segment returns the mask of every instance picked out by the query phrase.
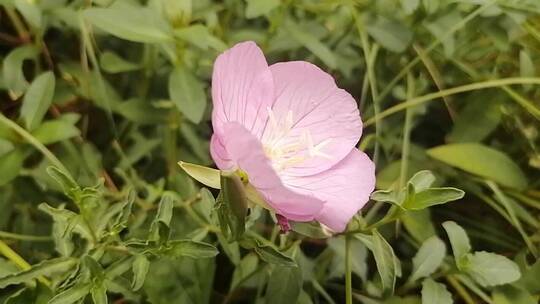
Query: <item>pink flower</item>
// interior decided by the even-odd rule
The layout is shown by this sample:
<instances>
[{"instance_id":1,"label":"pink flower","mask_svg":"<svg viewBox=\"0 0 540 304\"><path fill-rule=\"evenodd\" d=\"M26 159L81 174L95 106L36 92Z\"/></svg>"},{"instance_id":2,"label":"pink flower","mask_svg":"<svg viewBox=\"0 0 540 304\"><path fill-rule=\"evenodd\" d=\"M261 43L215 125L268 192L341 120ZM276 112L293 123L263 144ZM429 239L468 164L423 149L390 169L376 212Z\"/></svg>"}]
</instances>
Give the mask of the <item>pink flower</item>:
<instances>
[{"instance_id":1,"label":"pink flower","mask_svg":"<svg viewBox=\"0 0 540 304\"><path fill-rule=\"evenodd\" d=\"M309 221L316 220L337 232L343 231L347 223L367 202L375 184L374 165L367 155L355 148L362 132L362 124L356 102L350 94L337 87L333 78L313 64L301 61L284 62L268 65L262 52L254 42L244 42L236 45L219 56L214 65L212 84L213 111L212 118L214 133L211 140L211 154L220 170L242 170L247 173L250 184L254 187L277 214L294 221Z\"/></svg>"}]
</instances>

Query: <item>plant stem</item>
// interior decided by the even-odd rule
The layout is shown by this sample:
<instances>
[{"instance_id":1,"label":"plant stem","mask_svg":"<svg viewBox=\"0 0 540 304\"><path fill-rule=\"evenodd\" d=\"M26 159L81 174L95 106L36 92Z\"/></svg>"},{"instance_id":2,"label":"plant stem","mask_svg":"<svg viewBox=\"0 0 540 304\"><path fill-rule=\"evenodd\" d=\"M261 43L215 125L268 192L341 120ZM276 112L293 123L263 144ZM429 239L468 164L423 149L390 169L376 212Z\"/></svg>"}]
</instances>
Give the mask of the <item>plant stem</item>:
<instances>
[{"instance_id":1,"label":"plant stem","mask_svg":"<svg viewBox=\"0 0 540 304\"><path fill-rule=\"evenodd\" d=\"M474 304L476 303L474 299L473 299L467 291L452 275L448 275L447 277L446 275L446 279L451 286L455 289L457 293L461 296L465 303L470 304Z\"/></svg>"},{"instance_id":2,"label":"plant stem","mask_svg":"<svg viewBox=\"0 0 540 304\"><path fill-rule=\"evenodd\" d=\"M351 259L350 236L347 235L345 239L345 272L346 278L345 276L346 284L346 304L352 304L352 274Z\"/></svg>"},{"instance_id":3,"label":"plant stem","mask_svg":"<svg viewBox=\"0 0 540 304\"><path fill-rule=\"evenodd\" d=\"M37 139L27 131L1 113L0 114L0 123L13 130L38 150L55 166L66 173L70 177L72 177L69 172L66 168L54 154L49 150Z\"/></svg>"},{"instance_id":4,"label":"plant stem","mask_svg":"<svg viewBox=\"0 0 540 304\"><path fill-rule=\"evenodd\" d=\"M12 239L24 241L29 241L44 242L53 240L53 238L48 236L38 236L30 235L18 234L4 231L0 231L0 237L10 239Z\"/></svg>"},{"instance_id":5,"label":"plant stem","mask_svg":"<svg viewBox=\"0 0 540 304\"><path fill-rule=\"evenodd\" d=\"M506 85L525 84L533 84L540 85L540 78L512 77L473 83L439 91L416 97L400 103L385 110L364 122L364 127L370 126L386 117L399 112L408 108L413 107L438 98L470 91L496 87L501 87Z\"/></svg>"},{"instance_id":6,"label":"plant stem","mask_svg":"<svg viewBox=\"0 0 540 304\"><path fill-rule=\"evenodd\" d=\"M18 254L9 247L6 243L1 240L0 241L0 254L4 255L6 258L12 262L23 271L31 269L31 265ZM42 283L48 286L50 286L50 281L43 277L39 277L38 280Z\"/></svg>"}]
</instances>

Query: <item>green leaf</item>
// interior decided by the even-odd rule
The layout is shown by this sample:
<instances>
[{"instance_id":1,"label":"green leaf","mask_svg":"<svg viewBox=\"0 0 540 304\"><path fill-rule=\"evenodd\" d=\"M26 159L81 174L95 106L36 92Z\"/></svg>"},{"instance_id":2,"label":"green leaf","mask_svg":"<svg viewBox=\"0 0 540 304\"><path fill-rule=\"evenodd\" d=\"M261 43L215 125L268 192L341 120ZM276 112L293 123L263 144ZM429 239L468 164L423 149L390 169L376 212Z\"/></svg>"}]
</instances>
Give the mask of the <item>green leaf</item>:
<instances>
[{"instance_id":1,"label":"green leaf","mask_svg":"<svg viewBox=\"0 0 540 304\"><path fill-rule=\"evenodd\" d=\"M522 287L528 291L532 294L540 294L540 282L538 279L540 276L540 258L531 266L524 269L522 276L516 284Z\"/></svg>"},{"instance_id":2,"label":"green leaf","mask_svg":"<svg viewBox=\"0 0 540 304\"><path fill-rule=\"evenodd\" d=\"M302 273L299 267L276 266L273 270L270 276L266 293L265 302L269 304L280 303L296 303L302 288Z\"/></svg>"},{"instance_id":3,"label":"green leaf","mask_svg":"<svg viewBox=\"0 0 540 304\"><path fill-rule=\"evenodd\" d=\"M513 282L519 279L521 275L518 265L506 257L492 253L480 251L470 255L468 265L466 269L467 274L481 286L486 287L501 285Z\"/></svg>"},{"instance_id":4,"label":"green leaf","mask_svg":"<svg viewBox=\"0 0 540 304\"><path fill-rule=\"evenodd\" d=\"M49 276L58 273L62 273L66 272L72 268L77 264L77 260L72 258L57 258L55 259L47 260L33 266L29 269L0 278L0 289L10 285L29 282L34 279L45 275Z\"/></svg>"},{"instance_id":5,"label":"green leaf","mask_svg":"<svg viewBox=\"0 0 540 304\"><path fill-rule=\"evenodd\" d=\"M396 262L396 258L393 249L377 230L374 230L372 236L372 244L371 248L366 242L366 246L371 249L373 253L377 267L377 269L381 279L381 283L384 290L392 294L395 286L396 278L397 267Z\"/></svg>"},{"instance_id":6,"label":"green leaf","mask_svg":"<svg viewBox=\"0 0 540 304\"><path fill-rule=\"evenodd\" d=\"M104 51L100 56L99 60L101 68L105 71L112 74L133 71L141 68L141 66L137 64L128 61L119 56L115 53L108 51Z\"/></svg>"},{"instance_id":7,"label":"green leaf","mask_svg":"<svg viewBox=\"0 0 540 304\"><path fill-rule=\"evenodd\" d=\"M495 130L500 123L503 111L502 107L505 101L505 96L498 92L482 91L472 94L464 99L465 106L464 106L455 120L451 131L447 138L449 142L479 142L483 140ZM483 102L480 100L489 100L489 102Z\"/></svg>"},{"instance_id":8,"label":"green leaf","mask_svg":"<svg viewBox=\"0 0 540 304\"><path fill-rule=\"evenodd\" d=\"M316 239L323 239L328 238L332 236L332 234L323 228L320 223L315 221L309 222L296 222L290 221L291 229L296 232L305 236Z\"/></svg>"},{"instance_id":9,"label":"green leaf","mask_svg":"<svg viewBox=\"0 0 540 304\"><path fill-rule=\"evenodd\" d=\"M132 289L135 291L139 290L143 285L150 266L150 262L149 261L145 256L141 254L136 256L134 261L132 271L133 269L133 274Z\"/></svg>"},{"instance_id":10,"label":"green leaf","mask_svg":"<svg viewBox=\"0 0 540 304\"><path fill-rule=\"evenodd\" d=\"M305 47L315 55L326 65L331 69L335 69L337 66L337 60L333 52L328 48L326 44L322 43L319 39L307 32L301 29L296 23L289 19L284 26L286 30L291 36L292 38Z\"/></svg>"},{"instance_id":11,"label":"green leaf","mask_svg":"<svg viewBox=\"0 0 540 304\"><path fill-rule=\"evenodd\" d=\"M207 27L200 24L195 24L190 26L177 29L174 30L174 35L179 38L203 50L207 50L208 48L212 48L220 52L226 50L227 46L224 42L212 35Z\"/></svg>"},{"instance_id":12,"label":"green leaf","mask_svg":"<svg viewBox=\"0 0 540 304\"><path fill-rule=\"evenodd\" d=\"M41 122L51 104L54 94L55 82L55 78L53 73L49 71L42 74L35 78L29 87L24 97L21 109L21 117L25 123L25 127L29 130L34 130Z\"/></svg>"},{"instance_id":13,"label":"green leaf","mask_svg":"<svg viewBox=\"0 0 540 304\"><path fill-rule=\"evenodd\" d=\"M245 185L239 176L235 173L226 173L222 172L221 177L221 191L218 197L217 206L218 217L222 231L227 235L227 226L230 230L232 240L239 240L245 231L245 224L247 213L247 199L245 191Z\"/></svg>"},{"instance_id":14,"label":"green leaf","mask_svg":"<svg viewBox=\"0 0 540 304\"><path fill-rule=\"evenodd\" d=\"M35 59L39 53L39 50L35 47L30 45L26 45L14 49L4 58L2 66L2 76L5 87L9 90L10 95L12 99L17 99L23 94L28 86L28 82L25 77L23 71L23 64L26 59Z\"/></svg>"},{"instance_id":15,"label":"green leaf","mask_svg":"<svg viewBox=\"0 0 540 304\"><path fill-rule=\"evenodd\" d=\"M427 170L423 170L418 172L414 175L411 178L408 182L409 183L413 184L416 191L416 192L420 192L426 190L430 187L432 186L436 179L434 175L431 171Z\"/></svg>"},{"instance_id":16,"label":"green leaf","mask_svg":"<svg viewBox=\"0 0 540 304\"><path fill-rule=\"evenodd\" d=\"M91 294L94 304L107 304L108 302L107 294L107 290L106 286L103 281L98 284L95 284L91 289Z\"/></svg>"},{"instance_id":17,"label":"green leaf","mask_svg":"<svg viewBox=\"0 0 540 304\"><path fill-rule=\"evenodd\" d=\"M413 13L419 6L420 2L420 0L400 0L401 5L405 14L409 15Z\"/></svg>"},{"instance_id":18,"label":"green leaf","mask_svg":"<svg viewBox=\"0 0 540 304\"><path fill-rule=\"evenodd\" d=\"M378 17L376 21L367 25L366 29L369 35L373 37L373 39L383 47L391 51L398 53L405 51L411 42L413 36L410 30L403 24L397 21L382 17Z\"/></svg>"},{"instance_id":19,"label":"green leaf","mask_svg":"<svg viewBox=\"0 0 540 304\"><path fill-rule=\"evenodd\" d=\"M447 290L445 285L436 282L429 278L423 281L421 295L422 293L422 304L453 304L452 295Z\"/></svg>"},{"instance_id":20,"label":"green leaf","mask_svg":"<svg viewBox=\"0 0 540 304\"><path fill-rule=\"evenodd\" d=\"M54 120L46 121L37 127L31 134L42 143L46 145L58 142L72 138L80 135L80 131L74 124L62 119L58 119Z\"/></svg>"},{"instance_id":21,"label":"green leaf","mask_svg":"<svg viewBox=\"0 0 540 304\"><path fill-rule=\"evenodd\" d=\"M466 257L471 250L470 242L465 230L456 223L452 221L447 221L442 224L449 238L453 252L455 262L458 268L461 269L465 266L466 260L465 262Z\"/></svg>"},{"instance_id":22,"label":"green leaf","mask_svg":"<svg viewBox=\"0 0 540 304\"><path fill-rule=\"evenodd\" d=\"M135 42L150 43L157 43L170 42L173 40L170 27L155 11L149 8L135 6L123 3L119 3L107 8L91 8L84 10L84 15L88 21L100 29L119 38Z\"/></svg>"},{"instance_id":23,"label":"green leaf","mask_svg":"<svg viewBox=\"0 0 540 304\"><path fill-rule=\"evenodd\" d=\"M402 207L408 210L419 210L427 208L436 205L442 204L460 199L465 195L464 191L454 188L448 187L443 188L432 188L419 192L414 195L414 200L410 201L406 200Z\"/></svg>"},{"instance_id":24,"label":"green leaf","mask_svg":"<svg viewBox=\"0 0 540 304\"><path fill-rule=\"evenodd\" d=\"M79 186L68 173L64 172L58 168L53 166L49 166L46 170L49 175L61 186L65 194L72 199L76 199L76 193L81 190Z\"/></svg>"},{"instance_id":25,"label":"green leaf","mask_svg":"<svg viewBox=\"0 0 540 304\"><path fill-rule=\"evenodd\" d=\"M216 189L221 189L221 184L220 180L221 178L219 170L211 168L189 163L181 161L177 163L186 173L199 182L209 187Z\"/></svg>"},{"instance_id":26,"label":"green leaf","mask_svg":"<svg viewBox=\"0 0 540 304\"><path fill-rule=\"evenodd\" d=\"M23 162L25 157L25 155L20 149L16 149L1 156L0 157L0 186L6 185L8 183L18 176L23 166Z\"/></svg>"},{"instance_id":27,"label":"green leaf","mask_svg":"<svg viewBox=\"0 0 540 304\"><path fill-rule=\"evenodd\" d=\"M423 243L413 259L413 270L409 281L415 281L421 278L428 277L437 270L442 263L446 254L446 247L443 241L434 236L429 238Z\"/></svg>"},{"instance_id":28,"label":"green leaf","mask_svg":"<svg viewBox=\"0 0 540 304\"><path fill-rule=\"evenodd\" d=\"M258 243L254 248L255 252L261 259L268 263L278 265L289 267L293 267L297 266L296 262L290 257L282 253L273 247L269 245L263 245Z\"/></svg>"},{"instance_id":29,"label":"green leaf","mask_svg":"<svg viewBox=\"0 0 540 304\"><path fill-rule=\"evenodd\" d=\"M429 208L416 211L409 211L402 215L401 219L406 230L410 233L413 238L419 242L422 242L426 240L430 237L436 235L434 226L431 220L430 212Z\"/></svg>"},{"instance_id":30,"label":"green leaf","mask_svg":"<svg viewBox=\"0 0 540 304\"><path fill-rule=\"evenodd\" d=\"M259 264L259 259L257 255L253 254L248 254L243 258L238 265L236 265L234 272L232 277L230 290L234 290L241 282L250 276L256 271Z\"/></svg>"},{"instance_id":31,"label":"green leaf","mask_svg":"<svg viewBox=\"0 0 540 304\"><path fill-rule=\"evenodd\" d=\"M280 6L280 1L278 0L247 0L246 13L245 11L246 18L251 19L259 17L267 14L271 11L276 8Z\"/></svg>"},{"instance_id":32,"label":"green leaf","mask_svg":"<svg viewBox=\"0 0 540 304\"><path fill-rule=\"evenodd\" d=\"M163 248L159 250L159 253L168 256L177 258L184 257L189 257L197 259L200 258L211 258L217 255L219 252L215 247L207 243L194 241L190 240L174 240L176 241L171 241Z\"/></svg>"},{"instance_id":33,"label":"green leaf","mask_svg":"<svg viewBox=\"0 0 540 304\"><path fill-rule=\"evenodd\" d=\"M387 202L397 206L402 209L401 202L402 198L399 195L399 193L393 190L379 190L372 193L370 198L375 201L382 202Z\"/></svg>"},{"instance_id":34,"label":"green leaf","mask_svg":"<svg viewBox=\"0 0 540 304\"><path fill-rule=\"evenodd\" d=\"M470 173L490 179L505 186L518 189L524 189L527 185L527 180L524 174L521 170L507 155L492 148L480 144L472 143L459 143L440 146L427 150L428 155L451 166L456 167Z\"/></svg>"},{"instance_id":35,"label":"green leaf","mask_svg":"<svg viewBox=\"0 0 540 304\"><path fill-rule=\"evenodd\" d=\"M538 302L529 292L523 289L516 287L512 285L504 285L498 287L494 289L492 296L493 300L493 304L537 304Z\"/></svg>"},{"instance_id":36,"label":"green leaf","mask_svg":"<svg viewBox=\"0 0 540 304\"><path fill-rule=\"evenodd\" d=\"M203 85L198 78L194 76L191 72L184 67L177 66L171 73L169 77L168 88L170 97L180 112L185 115L186 118L195 123L199 123L201 121L206 108L206 97Z\"/></svg>"},{"instance_id":37,"label":"green leaf","mask_svg":"<svg viewBox=\"0 0 540 304\"><path fill-rule=\"evenodd\" d=\"M49 301L48 304L69 304L76 303L80 300L84 298L90 292L92 285L91 283L80 282L66 290L58 294Z\"/></svg>"},{"instance_id":38,"label":"green leaf","mask_svg":"<svg viewBox=\"0 0 540 304\"><path fill-rule=\"evenodd\" d=\"M149 240L154 241L164 241L168 240L170 230L169 228L172 217L174 205L174 200L171 194L165 193L162 197L159 203L158 210L154 219L152 223L151 228L149 234Z\"/></svg>"}]
</instances>

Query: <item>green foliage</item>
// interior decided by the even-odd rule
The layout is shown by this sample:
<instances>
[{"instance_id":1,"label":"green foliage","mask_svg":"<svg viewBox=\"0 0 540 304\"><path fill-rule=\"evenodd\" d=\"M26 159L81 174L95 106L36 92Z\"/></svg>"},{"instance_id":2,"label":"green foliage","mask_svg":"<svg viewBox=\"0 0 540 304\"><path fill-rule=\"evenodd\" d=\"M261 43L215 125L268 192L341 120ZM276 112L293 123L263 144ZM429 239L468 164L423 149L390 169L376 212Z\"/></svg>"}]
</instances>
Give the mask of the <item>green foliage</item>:
<instances>
[{"instance_id":1,"label":"green foliage","mask_svg":"<svg viewBox=\"0 0 540 304\"><path fill-rule=\"evenodd\" d=\"M0 0L0 302L7 303L347 303L347 288L353 303L383 304L400 303L538 303L540 293L540 193L539 77L540 63L540 6L537 0L459 1L423 0L248 0L50 1ZM269 64L292 60L309 60L335 77L337 85L357 99L364 126L360 147L377 163L377 190L371 200L338 236L317 222L291 222L292 231L282 235L270 208L241 171L223 173L213 168L210 152L212 64L220 52L243 40L254 40L263 49Z\"/></svg>"}]
</instances>

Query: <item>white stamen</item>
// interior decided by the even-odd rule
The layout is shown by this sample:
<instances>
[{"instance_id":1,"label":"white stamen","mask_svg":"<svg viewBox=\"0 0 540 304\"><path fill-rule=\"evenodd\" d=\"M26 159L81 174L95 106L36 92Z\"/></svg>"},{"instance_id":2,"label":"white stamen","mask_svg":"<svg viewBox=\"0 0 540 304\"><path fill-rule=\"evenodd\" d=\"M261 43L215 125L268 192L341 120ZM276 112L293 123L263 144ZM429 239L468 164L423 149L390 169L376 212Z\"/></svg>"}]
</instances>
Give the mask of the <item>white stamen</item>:
<instances>
[{"instance_id":1,"label":"white stamen","mask_svg":"<svg viewBox=\"0 0 540 304\"><path fill-rule=\"evenodd\" d=\"M278 172L292 166L300 164L311 158L320 157L329 159L332 157L322 151L331 141L330 139L325 140L315 145L312 136L308 129L303 129L300 136L289 136L294 126L293 113L290 109L284 119L277 119L271 108L267 108L269 121L263 140L263 144L265 152L272 162L273 166Z\"/></svg>"}]
</instances>

